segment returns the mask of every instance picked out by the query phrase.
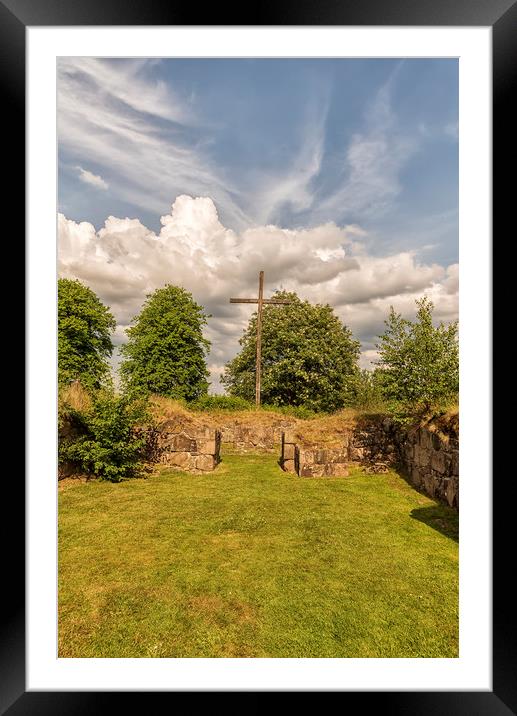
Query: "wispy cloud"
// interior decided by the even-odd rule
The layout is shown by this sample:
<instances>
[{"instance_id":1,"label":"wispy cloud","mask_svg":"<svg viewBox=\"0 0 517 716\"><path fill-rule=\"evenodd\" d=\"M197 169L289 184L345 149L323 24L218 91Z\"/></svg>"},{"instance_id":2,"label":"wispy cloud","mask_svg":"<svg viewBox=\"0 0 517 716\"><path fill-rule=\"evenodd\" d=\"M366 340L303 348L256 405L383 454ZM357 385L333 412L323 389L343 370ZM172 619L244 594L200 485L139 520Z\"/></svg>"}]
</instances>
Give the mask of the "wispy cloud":
<instances>
[{"instance_id":1,"label":"wispy cloud","mask_svg":"<svg viewBox=\"0 0 517 716\"><path fill-rule=\"evenodd\" d=\"M344 152L342 164L342 180L335 190L319 201L318 212L321 216L338 214L342 216L360 213L364 216L380 212L401 192L400 172L419 147L416 136L409 136L399 130L397 118L392 106L392 94L396 79L403 63L399 63L386 82L381 86L368 106L364 118L364 130L353 135Z\"/></svg>"},{"instance_id":2,"label":"wispy cloud","mask_svg":"<svg viewBox=\"0 0 517 716\"><path fill-rule=\"evenodd\" d=\"M315 189L311 185L314 179L318 177L321 169L325 143L325 127L330 103L328 92L326 97L312 97L306 108L306 115L300 134L298 151L285 168L275 175L269 174L263 177L255 191L255 201L257 221L264 223L274 220L280 210L287 204L292 212L306 211L312 207L315 196Z\"/></svg>"},{"instance_id":3,"label":"wispy cloud","mask_svg":"<svg viewBox=\"0 0 517 716\"><path fill-rule=\"evenodd\" d=\"M196 123L189 102L184 102L160 81L155 81L149 73L156 61L113 61L91 58L63 58L58 62L58 126L60 147L77 160L87 156L108 175L112 191L121 199L142 208L160 213L168 206L170 196L188 190L195 194L211 193L229 220L241 227L249 224L250 220L234 197L240 192L225 178L221 178L209 158L185 139L185 128Z\"/></svg>"},{"instance_id":4,"label":"wispy cloud","mask_svg":"<svg viewBox=\"0 0 517 716\"><path fill-rule=\"evenodd\" d=\"M107 183L102 177L82 168L83 167L78 166L77 169L79 173L79 179L83 182L99 189L107 190L109 188Z\"/></svg>"}]
</instances>

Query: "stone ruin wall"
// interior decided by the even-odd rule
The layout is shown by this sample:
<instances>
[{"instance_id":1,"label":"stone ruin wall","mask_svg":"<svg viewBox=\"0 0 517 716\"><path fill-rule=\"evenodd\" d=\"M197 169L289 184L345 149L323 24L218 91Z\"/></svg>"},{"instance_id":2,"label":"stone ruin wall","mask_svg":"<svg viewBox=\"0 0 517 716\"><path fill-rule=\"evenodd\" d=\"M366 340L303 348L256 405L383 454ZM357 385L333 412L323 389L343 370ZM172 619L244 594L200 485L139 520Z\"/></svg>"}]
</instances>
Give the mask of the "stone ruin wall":
<instances>
[{"instance_id":1,"label":"stone ruin wall","mask_svg":"<svg viewBox=\"0 0 517 716\"><path fill-rule=\"evenodd\" d=\"M403 429L389 418L380 421L374 421L351 428L340 436L340 445L331 448L307 444L299 431L284 431L282 438L280 464L283 470L305 477L348 476L348 464L363 464L370 472L379 473L386 472L392 467L398 466L413 486L429 496L457 509L459 505L459 436L457 430L450 430L448 434L438 430L433 423L415 428Z\"/></svg>"},{"instance_id":2,"label":"stone ruin wall","mask_svg":"<svg viewBox=\"0 0 517 716\"><path fill-rule=\"evenodd\" d=\"M176 468L191 472L205 472L214 470L220 460L221 432L217 429L209 427L201 427L184 424L178 421L166 421L157 428L148 432L148 441L147 458L150 462L157 463L163 466Z\"/></svg>"},{"instance_id":3,"label":"stone ruin wall","mask_svg":"<svg viewBox=\"0 0 517 716\"><path fill-rule=\"evenodd\" d=\"M254 424L248 425L242 423L242 420L230 420L220 427L222 443L229 446L233 449L245 452L246 451L263 450L269 452L277 452L282 440L282 435L284 431L294 427L296 422L282 419L273 421L269 424L263 425Z\"/></svg>"},{"instance_id":4,"label":"stone ruin wall","mask_svg":"<svg viewBox=\"0 0 517 716\"><path fill-rule=\"evenodd\" d=\"M147 461L195 473L213 471L220 461L221 442L243 451L265 450L269 452L281 450L280 465L286 471L305 477L347 476L349 464L362 464L371 472L385 472L391 467L398 466L413 486L431 497L457 509L459 505L459 435L457 429L451 428L445 432L432 423L415 428L403 429L389 419L367 421L346 429L337 437L335 447L310 444L303 439L303 424L282 419L266 425L246 425L239 421L230 421L219 428L193 425L180 418L164 422L157 428L148 432ZM71 464L59 465L58 478L73 476L76 468ZM73 427L65 425L60 430L59 439L72 436Z\"/></svg>"}]
</instances>

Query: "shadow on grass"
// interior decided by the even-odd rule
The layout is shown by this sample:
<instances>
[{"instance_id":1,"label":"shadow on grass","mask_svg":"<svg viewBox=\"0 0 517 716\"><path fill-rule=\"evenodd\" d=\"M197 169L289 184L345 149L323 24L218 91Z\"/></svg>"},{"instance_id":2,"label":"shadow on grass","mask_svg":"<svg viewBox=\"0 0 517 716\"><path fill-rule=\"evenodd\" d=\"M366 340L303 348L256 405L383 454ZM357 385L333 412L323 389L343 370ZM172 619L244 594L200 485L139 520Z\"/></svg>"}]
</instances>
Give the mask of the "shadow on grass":
<instances>
[{"instance_id":1,"label":"shadow on grass","mask_svg":"<svg viewBox=\"0 0 517 716\"><path fill-rule=\"evenodd\" d=\"M444 505L434 505L426 507L418 508L413 509L410 514L411 517L431 527L447 537L457 542L459 539L458 525L459 527L459 519L457 511Z\"/></svg>"}]
</instances>

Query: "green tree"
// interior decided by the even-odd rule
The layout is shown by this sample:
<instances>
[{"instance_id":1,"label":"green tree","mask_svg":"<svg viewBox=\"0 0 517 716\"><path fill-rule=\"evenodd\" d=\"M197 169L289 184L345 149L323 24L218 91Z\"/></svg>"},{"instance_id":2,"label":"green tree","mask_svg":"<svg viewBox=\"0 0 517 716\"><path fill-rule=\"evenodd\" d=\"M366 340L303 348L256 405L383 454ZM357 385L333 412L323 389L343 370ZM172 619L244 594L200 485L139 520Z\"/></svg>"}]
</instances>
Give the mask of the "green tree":
<instances>
[{"instance_id":1,"label":"green tree","mask_svg":"<svg viewBox=\"0 0 517 716\"><path fill-rule=\"evenodd\" d=\"M113 350L111 336L116 324L113 315L92 290L77 280L58 279L58 380L60 387L66 386L74 380L80 380L83 385L90 389L96 389L111 382L111 374L108 360Z\"/></svg>"},{"instance_id":2,"label":"green tree","mask_svg":"<svg viewBox=\"0 0 517 716\"><path fill-rule=\"evenodd\" d=\"M177 399L194 400L208 392L208 374L205 357L210 347L209 341L203 337L203 328L209 317L193 299L191 294L181 287L167 285L148 295L140 314L133 319L133 325L126 331L129 339L120 349L124 358L119 369L124 386L130 393L153 393Z\"/></svg>"},{"instance_id":3,"label":"green tree","mask_svg":"<svg viewBox=\"0 0 517 716\"><path fill-rule=\"evenodd\" d=\"M304 406L312 410L329 412L343 407L350 398L350 378L356 374L359 351L359 342L354 340L350 331L335 314L330 305L314 305L302 300L294 293L277 291L274 298L291 300L290 305L266 305L263 310L262 333L262 367L261 394L263 404L282 406ZM242 348L239 354L226 365L221 381L230 395L238 396L251 401L255 396L255 369L257 314L254 313L240 341Z\"/></svg>"},{"instance_id":4,"label":"green tree","mask_svg":"<svg viewBox=\"0 0 517 716\"><path fill-rule=\"evenodd\" d=\"M369 370L363 369L358 371L355 377L351 382L351 388L353 396L351 402L354 407L360 409L381 411L384 407L384 399L382 389L382 380L380 371L377 367L375 370Z\"/></svg>"},{"instance_id":5,"label":"green tree","mask_svg":"<svg viewBox=\"0 0 517 716\"><path fill-rule=\"evenodd\" d=\"M459 364L458 321L446 325L441 321L436 328L433 324L434 303L425 297L415 302L418 308L415 322L405 319L391 307L389 316L385 323L387 327L377 346L380 358L379 363L384 396L392 403L393 410L404 415L427 412L434 408L439 408L457 397L459 385Z\"/></svg>"}]
</instances>

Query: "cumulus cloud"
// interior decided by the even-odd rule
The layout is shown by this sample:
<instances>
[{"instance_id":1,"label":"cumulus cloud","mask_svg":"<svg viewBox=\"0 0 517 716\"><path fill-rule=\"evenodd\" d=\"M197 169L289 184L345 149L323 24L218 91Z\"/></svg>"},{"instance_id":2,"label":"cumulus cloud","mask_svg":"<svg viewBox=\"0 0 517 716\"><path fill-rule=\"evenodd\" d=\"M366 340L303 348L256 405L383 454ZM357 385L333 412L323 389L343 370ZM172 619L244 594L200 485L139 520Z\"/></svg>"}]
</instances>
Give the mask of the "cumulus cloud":
<instances>
[{"instance_id":1,"label":"cumulus cloud","mask_svg":"<svg viewBox=\"0 0 517 716\"><path fill-rule=\"evenodd\" d=\"M238 341L254 307L229 303L230 296L252 297L257 294L258 271L264 269L266 278L266 297L279 288L295 291L304 299L333 305L340 317L361 341L363 348L362 365L369 365L374 356L376 336L381 332L390 305L405 315L414 316L414 300L426 293L435 302L437 318L448 321L457 317L458 293L458 265L421 264L413 252L403 252L386 256L370 256L362 242L366 233L356 225L340 227L331 222L307 229L286 229L273 225L256 226L238 233L221 224L215 204L211 198L179 195L172 205L170 213L161 217L161 231L156 234L136 219L108 217L99 232L88 222L77 223L60 214L58 218L58 256L60 276L80 279L92 288L111 308L117 319L116 344L125 340L124 329L138 312L147 294L168 283L184 286L211 315L206 333L213 346L208 360L214 391L222 390L217 382L223 366L239 350Z\"/></svg>"},{"instance_id":2,"label":"cumulus cloud","mask_svg":"<svg viewBox=\"0 0 517 716\"><path fill-rule=\"evenodd\" d=\"M83 167L78 166L77 168L79 172L79 179L85 183L86 183L100 189L107 190L108 188L108 184L102 177L82 168Z\"/></svg>"}]
</instances>

